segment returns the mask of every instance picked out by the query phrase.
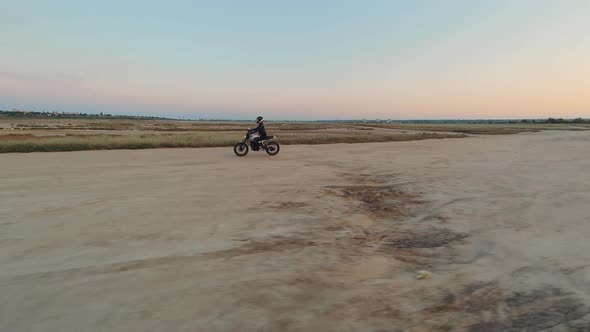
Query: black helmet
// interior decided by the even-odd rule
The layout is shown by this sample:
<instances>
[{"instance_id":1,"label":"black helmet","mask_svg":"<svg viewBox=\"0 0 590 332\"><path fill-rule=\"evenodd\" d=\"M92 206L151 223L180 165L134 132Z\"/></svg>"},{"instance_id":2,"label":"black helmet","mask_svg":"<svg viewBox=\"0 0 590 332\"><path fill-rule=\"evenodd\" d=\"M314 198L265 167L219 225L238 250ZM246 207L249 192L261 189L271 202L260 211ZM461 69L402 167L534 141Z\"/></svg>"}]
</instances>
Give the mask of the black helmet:
<instances>
[{"instance_id":1,"label":"black helmet","mask_svg":"<svg viewBox=\"0 0 590 332\"><path fill-rule=\"evenodd\" d=\"M256 122L259 123L263 120L263 117L262 116L258 116L256 119Z\"/></svg>"}]
</instances>

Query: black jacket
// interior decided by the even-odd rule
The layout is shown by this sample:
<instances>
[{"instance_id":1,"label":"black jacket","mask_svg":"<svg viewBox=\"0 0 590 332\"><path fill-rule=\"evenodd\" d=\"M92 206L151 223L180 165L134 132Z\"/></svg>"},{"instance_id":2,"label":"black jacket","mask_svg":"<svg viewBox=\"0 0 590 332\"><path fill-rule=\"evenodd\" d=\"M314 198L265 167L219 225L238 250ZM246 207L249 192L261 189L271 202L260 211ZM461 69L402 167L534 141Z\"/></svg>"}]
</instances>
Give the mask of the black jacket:
<instances>
[{"instance_id":1,"label":"black jacket","mask_svg":"<svg viewBox=\"0 0 590 332\"><path fill-rule=\"evenodd\" d=\"M257 127L254 128L250 130L250 133L258 133L261 139L262 138L266 138L267 136L267 135L263 122L259 122L261 123L258 123Z\"/></svg>"}]
</instances>

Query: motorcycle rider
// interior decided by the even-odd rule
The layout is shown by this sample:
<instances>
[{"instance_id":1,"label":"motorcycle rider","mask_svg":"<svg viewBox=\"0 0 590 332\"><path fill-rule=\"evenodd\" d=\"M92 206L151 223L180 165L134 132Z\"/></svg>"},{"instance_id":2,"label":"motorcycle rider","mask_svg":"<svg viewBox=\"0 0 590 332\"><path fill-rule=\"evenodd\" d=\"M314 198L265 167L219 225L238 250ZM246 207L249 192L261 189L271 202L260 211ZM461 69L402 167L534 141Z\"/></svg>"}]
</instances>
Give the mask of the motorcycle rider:
<instances>
[{"instance_id":1,"label":"motorcycle rider","mask_svg":"<svg viewBox=\"0 0 590 332\"><path fill-rule=\"evenodd\" d=\"M252 129L250 127L243 139L234 145L234 152L237 156L242 157L246 155L250 149L253 151L264 151L269 155L273 156L279 153L280 147L279 143L277 142L278 136L270 135L267 134L264 124L264 119L261 115L256 118L256 127ZM253 135L257 133L259 135Z\"/></svg>"},{"instance_id":2,"label":"motorcycle rider","mask_svg":"<svg viewBox=\"0 0 590 332\"><path fill-rule=\"evenodd\" d=\"M267 139L267 134L264 125L264 119L262 116L258 116L256 120L256 122L257 126L254 128L249 130L249 134L257 133L260 135L259 136L256 141L259 143L263 140Z\"/></svg>"}]
</instances>

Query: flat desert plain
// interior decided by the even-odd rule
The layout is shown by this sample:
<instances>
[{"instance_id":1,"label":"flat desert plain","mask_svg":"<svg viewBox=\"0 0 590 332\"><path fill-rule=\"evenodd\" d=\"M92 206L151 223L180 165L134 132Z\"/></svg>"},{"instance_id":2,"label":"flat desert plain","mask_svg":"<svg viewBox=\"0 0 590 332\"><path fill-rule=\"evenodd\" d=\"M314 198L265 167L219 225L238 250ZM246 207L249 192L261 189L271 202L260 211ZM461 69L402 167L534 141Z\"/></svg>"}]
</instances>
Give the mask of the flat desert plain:
<instances>
[{"instance_id":1,"label":"flat desert plain","mask_svg":"<svg viewBox=\"0 0 590 332\"><path fill-rule=\"evenodd\" d=\"M510 135L384 143L285 146L276 158L258 152L239 159L227 148L90 151L0 155L0 331L507 331L590 331L590 132L550 131ZM430 271L431 279L416 279L419 270Z\"/></svg>"}]
</instances>

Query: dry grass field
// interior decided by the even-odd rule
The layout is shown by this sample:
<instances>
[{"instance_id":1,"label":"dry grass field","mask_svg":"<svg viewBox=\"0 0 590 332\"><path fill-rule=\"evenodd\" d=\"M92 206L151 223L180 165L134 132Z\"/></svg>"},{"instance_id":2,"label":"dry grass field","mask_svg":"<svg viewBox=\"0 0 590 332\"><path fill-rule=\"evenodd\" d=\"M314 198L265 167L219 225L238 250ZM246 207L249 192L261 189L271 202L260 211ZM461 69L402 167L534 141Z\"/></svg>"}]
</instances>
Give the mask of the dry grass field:
<instances>
[{"instance_id":1,"label":"dry grass field","mask_svg":"<svg viewBox=\"0 0 590 332\"><path fill-rule=\"evenodd\" d=\"M13 152L98 150L191 147L212 147L231 146L241 138L246 128L253 125L247 122L219 122L155 120L81 119L26 119L0 118L0 153ZM272 135L278 135L282 144L310 144L355 143L402 141L448 138L460 138L470 134L510 134L543 130L589 130L590 126L558 124L554 125L538 124L521 125L501 124L462 124L456 125L442 124L438 125L426 124L376 124L354 123L316 123L268 122L267 129Z\"/></svg>"}]
</instances>

